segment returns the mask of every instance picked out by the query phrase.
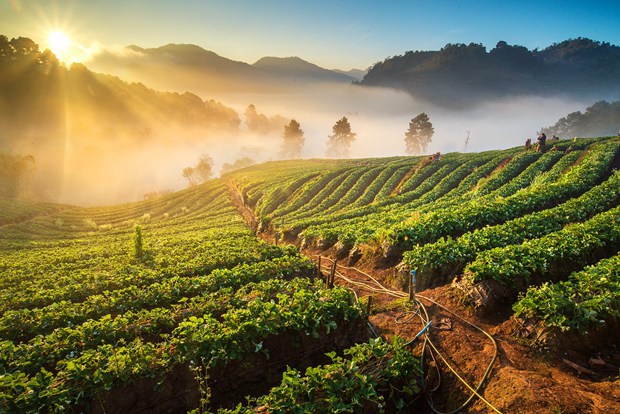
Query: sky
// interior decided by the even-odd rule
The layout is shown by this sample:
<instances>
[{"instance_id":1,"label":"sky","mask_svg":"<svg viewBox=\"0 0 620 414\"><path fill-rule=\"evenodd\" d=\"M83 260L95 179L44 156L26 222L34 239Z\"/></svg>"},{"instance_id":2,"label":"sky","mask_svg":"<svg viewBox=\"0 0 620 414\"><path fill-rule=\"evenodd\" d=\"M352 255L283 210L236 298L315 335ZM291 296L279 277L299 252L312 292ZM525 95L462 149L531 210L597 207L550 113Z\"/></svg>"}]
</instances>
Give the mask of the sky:
<instances>
[{"instance_id":1,"label":"sky","mask_svg":"<svg viewBox=\"0 0 620 414\"><path fill-rule=\"evenodd\" d=\"M176 0L108 0L104 1L84 0L31 1L27 0L0 0L0 33L10 38L22 36L35 40L42 49L50 47L49 34L54 31L65 33L71 47L65 51L65 59L87 62L89 57L103 48L116 48L133 44L143 47L156 47L171 43L192 43L231 59L252 63L264 56L297 56L328 69L365 69L386 58L412 50L439 50L448 43L480 43L491 50L499 40L533 49L545 47L570 38L585 37L620 45L619 15L620 1L528 0L515 1L483 0L411 0L407 1L351 0Z\"/></svg>"}]
</instances>

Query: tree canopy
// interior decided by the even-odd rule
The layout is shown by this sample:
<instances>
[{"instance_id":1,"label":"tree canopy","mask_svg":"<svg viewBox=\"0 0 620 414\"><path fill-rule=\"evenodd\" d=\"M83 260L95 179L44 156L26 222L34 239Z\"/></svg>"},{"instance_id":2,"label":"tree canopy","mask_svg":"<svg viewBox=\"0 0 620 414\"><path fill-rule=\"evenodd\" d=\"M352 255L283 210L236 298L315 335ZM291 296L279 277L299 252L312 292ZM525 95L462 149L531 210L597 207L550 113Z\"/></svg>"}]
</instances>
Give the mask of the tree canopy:
<instances>
[{"instance_id":1,"label":"tree canopy","mask_svg":"<svg viewBox=\"0 0 620 414\"><path fill-rule=\"evenodd\" d=\"M256 161L251 158L247 157L243 157L236 160L232 163L224 163L220 171L220 176L227 173L233 171L251 166L256 164Z\"/></svg>"},{"instance_id":2,"label":"tree canopy","mask_svg":"<svg viewBox=\"0 0 620 414\"><path fill-rule=\"evenodd\" d=\"M254 104L250 104L246 109L244 114L245 116L245 121L248 131L259 134L265 135L273 133L279 129L286 121L286 119L279 115L268 117L264 114L258 112Z\"/></svg>"},{"instance_id":3,"label":"tree canopy","mask_svg":"<svg viewBox=\"0 0 620 414\"><path fill-rule=\"evenodd\" d=\"M199 158L198 163L193 167L187 167L183 169L183 177L187 179L189 186L194 186L205 182L212 177L213 173L213 160L211 156L204 154Z\"/></svg>"},{"instance_id":4,"label":"tree canopy","mask_svg":"<svg viewBox=\"0 0 620 414\"><path fill-rule=\"evenodd\" d=\"M611 135L616 135L620 128L620 101L615 101L610 103L606 101L598 101L586 109L584 113L577 111L570 113L565 117L560 118L553 126L541 129L548 135L554 134L563 138L600 136Z\"/></svg>"},{"instance_id":5,"label":"tree canopy","mask_svg":"<svg viewBox=\"0 0 620 414\"><path fill-rule=\"evenodd\" d=\"M405 134L406 153L410 155L419 155L425 153L429 143L431 143L434 132L433 126L429 119L428 115L425 113L421 113L411 120L408 131Z\"/></svg>"},{"instance_id":6,"label":"tree canopy","mask_svg":"<svg viewBox=\"0 0 620 414\"><path fill-rule=\"evenodd\" d=\"M351 131L351 126L347 118L343 117L335 123L332 129L333 134L328 136L327 149L327 155L337 158L345 158L349 156L351 143L355 141L357 134Z\"/></svg>"},{"instance_id":7,"label":"tree canopy","mask_svg":"<svg viewBox=\"0 0 620 414\"><path fill-rule=\"evenodd\" d=\"M282 158L296 159L301 157L301 151L305 141L304 132L301 128L300 123L293 119L291 119L290 123L284 126L283 142L280 154Z\"/></svg>"}]
</instances>

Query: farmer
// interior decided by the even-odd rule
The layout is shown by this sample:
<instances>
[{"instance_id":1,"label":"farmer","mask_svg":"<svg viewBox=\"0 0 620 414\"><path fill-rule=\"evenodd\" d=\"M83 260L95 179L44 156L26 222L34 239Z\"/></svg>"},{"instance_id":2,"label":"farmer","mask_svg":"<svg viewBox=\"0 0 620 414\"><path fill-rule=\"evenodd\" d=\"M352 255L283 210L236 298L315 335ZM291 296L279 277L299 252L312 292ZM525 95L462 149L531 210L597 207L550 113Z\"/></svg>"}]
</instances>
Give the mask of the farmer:
<instances>
[{"instance_id":1,"label":"farmer","mask_svg":"<svg viewBox=\"0 0 620 414\"><path fill-rule=\"evenodd\" d=\"M545 151L546 140L546 136L544 132L540 134L537 139L538 141L538 151L542 153L546 152Z\"/></svg>"}]
</instances>

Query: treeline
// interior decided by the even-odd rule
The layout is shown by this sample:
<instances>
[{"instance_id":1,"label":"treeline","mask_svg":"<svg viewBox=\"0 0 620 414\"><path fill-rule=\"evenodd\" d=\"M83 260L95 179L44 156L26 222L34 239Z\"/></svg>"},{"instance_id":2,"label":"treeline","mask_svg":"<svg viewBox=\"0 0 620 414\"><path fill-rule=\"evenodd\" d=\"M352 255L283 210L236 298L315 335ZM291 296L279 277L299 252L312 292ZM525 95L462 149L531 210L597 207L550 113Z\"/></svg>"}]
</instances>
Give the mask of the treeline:
<instances>
[{"instance_id":1,"label":"treeline","mask_svg":"<svg viewBox=\"0 0 620 414\"><path fill-rule=\"evenodd\" d=\"M234 110L214 100L204 100L189 92L181 93L157 92L140 83L127 83L116 77L91 72L83 65L75 63L68 68L48 50L40 51L38 45L30 39L21 37L9 40L6 36L0 35L0 123L8 139L19 139L21 134L10 136L8 132L21 132L26 127L33 129L64 126L68 120L73 131L103 133L123 131L147 135L158 123L165 124L175 123L219 130L235 130L239 128L240 118Z\"/></svg>"},{"instance_id":2,"label":"treeline","mask_svg":"<svg viewBox=\"0 0 620 414\"><path fill-rule=\"evenodd\" d=\"M571 113L566 116L561 118L552 126L542 129L543 132L550 136L554 134L561 137L608 136L620 134L620 101L615 101L610 103L606 101L598 101L584 111L586 112L576 111Z\"/></svg>"},{"instance_id":3,"label":"treeline","mask_svg":"<svg viewBox=\"0 0 620 414\"><path fill-rule=\"evenodd\" d=\"M402 55L391 57L375 64L360 83L361 85L394 87L434 102L451 106L469 105L485 99L521 95L566 95L584 97L607 96L611 93L620 93L620 47L606 42L598 42L583 37L554 44L542 50L530 50L520 45L510 45L503 41L498 42L495 48L489 51L481 44L448 44L439 51L409 51Z\"/></svg>"}]
</instances>

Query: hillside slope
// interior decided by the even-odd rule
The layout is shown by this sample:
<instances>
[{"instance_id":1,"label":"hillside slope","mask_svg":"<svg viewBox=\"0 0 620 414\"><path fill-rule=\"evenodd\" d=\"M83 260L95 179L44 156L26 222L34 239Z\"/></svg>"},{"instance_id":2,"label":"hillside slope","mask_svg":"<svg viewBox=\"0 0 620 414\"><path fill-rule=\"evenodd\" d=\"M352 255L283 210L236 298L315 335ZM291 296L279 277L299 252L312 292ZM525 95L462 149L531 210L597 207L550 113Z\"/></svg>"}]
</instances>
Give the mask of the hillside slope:
<instances>
[{"instance_id":1,"label":"hillside slope","mask_svg":"<svg viewBox=\"0 0 620 414\"><path fill-rule=\"evenodd\" d=\"M565 40L541 50L531 51L522 46L510 45L503 41L498 42L495 48L489 51L481 44L449 44L438 51L409 51L402 55L388 58L370 68L360 84L370 86L389 86L406 91L415 96L447 106L466 106L480 102L527 95L572 97L589 100L617 98L620 93L620 88L608 86L620 84L620 47L604 42L598 42L585 38Z\"/></svg>"},{"instance_id":2,"label":"hillside slope","mask_svg":"<svg viewBox=\"0 0 620 414\"><path fill-rule=\"evenodd\" d=\"M465 273L463 295L484 309L515 303L519 294L547 282L567 280L571 274L619 253L620 239L619 192L620 142L617 138L550 141L545 153L519 148L473 154L446 153L438 163L423 157L408 157L327 162L311 161L269 163L226 175L248 207L253 209L261 230L315 252L323 252L351 265L360 265L390 274L395 287L406 287L409 269L416 269L418 289L441 286L451 282L455 276ZM579 315L594 312L600 320L615 323L619 298L614 290L618 282L614 273L610 285L604 287L614 308L596 307L585 297L574 314L544 314L546 320L565 320L564 324L548 322L550 327L581 334L592 329L602 329L591 316L589 322ZM542 316L529 308L520 313Z\"/></svg>"},{"instance_id":3,"label":"hillside slope","mask_svg":"<svg viewBox=\"0 0 620 414\"><path fill-rule=\"evenodd\" d=\"M263 57L253 64L232 60L193 44L170 44L155 48L143 48L133 45L125 49L124 53L105 52L95 57L90 64L99 71L114 74L123 74L124 78L137 79L151 85L168 90L190 90L204 93L225 92L265 92L284 91L294 87L306 87L314 84L327 82L332 83L349 84L356 79L346 74L325 69L297 57L280 58L276 57ZM167 74L172 72L180 75L172 78Z\"/></svg>"},{"instance_id":4,"label":"hillside slope","mask_svg":"<svg viewBox=\"0 0 620 414\"><path fill-rule=\"evenodd\" d=\"M551 142L545 153L517 148L473 154L446 154L433 163L426 157L397 157L384 159L280 161L249 167L182 191L132 204L91 208L0 199L0 411L13 413L38 412L51 407L92 412L185 411L206 405L223 413L253 395L248 412L300 402L281 390L301 389L300 399L311 385L317 394L309 403L344 404L353 410L384 405L388 413L404 408L430 413L421 389L434 387L434 374L423 378L419 372L444 371L444 384L433 394L434 406L448 412L471 395L440 362L421 364L422 341L387 345L367 340L374 332L388 339L398 334L410 341L430 321L428 336L473 385L479 381L490 361L490 375L481 392L499 412L572 413L619 411L617 323L620 312L620 172L620 142L617 137ZM407 302L405 291L411 268L417 270L418 305ZM308 255L323 255L322 275L313 262L282 241L295 243ZM324 355L356 344L364 344L345 352L354 362ZM466 412L491 412L476 397ZM333 271L337 287L329 290L321 279ZM346 371L373 372L371 384ZM493 343L478 328L502 340ZM328 256L347 266L332 267ZM329 393L327 389L344 389L353 393ZM395 370L385 364L388 360L401 365ZM282 379L282 388L268 391ZM284 373L289 365L301 370ZM429 318L422 318L422 301Z\"/></svg>"}]
</instances>

